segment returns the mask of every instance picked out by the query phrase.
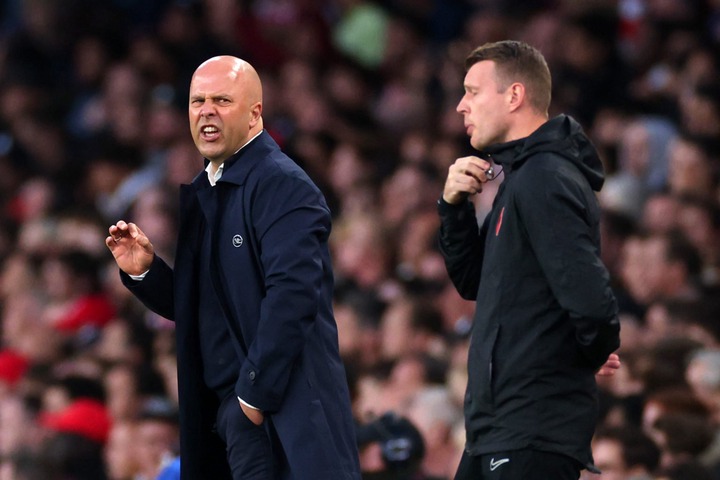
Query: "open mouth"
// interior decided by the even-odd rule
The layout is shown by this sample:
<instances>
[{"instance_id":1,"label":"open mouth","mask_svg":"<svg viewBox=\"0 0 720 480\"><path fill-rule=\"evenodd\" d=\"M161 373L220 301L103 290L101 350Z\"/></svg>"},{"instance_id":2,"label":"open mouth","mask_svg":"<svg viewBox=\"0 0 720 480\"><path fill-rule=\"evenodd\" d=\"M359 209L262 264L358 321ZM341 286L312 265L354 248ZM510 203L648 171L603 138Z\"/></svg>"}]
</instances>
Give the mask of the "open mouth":
<instances>
[{"instance_id":1,"label":"open mouth","mask_svg":"<svg viewBox=\"0 0 720 480\"><path fill-rule=\"evenodd\" d=\"M217 139L220 134L220 130L216 126L209 125L201 127L200 132L200 137L207 141L211 141Z\"/></svg>"}]
</instances>

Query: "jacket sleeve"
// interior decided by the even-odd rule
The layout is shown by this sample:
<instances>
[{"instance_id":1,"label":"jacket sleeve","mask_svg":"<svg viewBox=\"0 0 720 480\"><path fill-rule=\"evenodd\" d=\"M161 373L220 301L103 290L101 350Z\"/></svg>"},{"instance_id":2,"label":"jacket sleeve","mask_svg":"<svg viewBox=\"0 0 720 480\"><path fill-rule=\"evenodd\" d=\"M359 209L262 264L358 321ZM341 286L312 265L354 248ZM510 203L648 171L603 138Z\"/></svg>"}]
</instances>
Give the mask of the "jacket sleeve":
<instances>
[{"instance_id":1,"label":"jacket sleeve","mask_svg":"<svg viewBox=\"0 0 720 480\"><path fill-rule=\"evenodd\" d=\"M329 295L323 287L330 274L326 250L331 227L330 213L320 192L303 178L292 174L274 174L261 180L252 199L252 222L258 241L266 293L261 303L259 320L255 337L248 346L248 355L242 367L235 389L236 394L246 402L264 411L276 411L282 403L289 380L309 336L315 327L321 303L332 301L324 296Z\"/></svg>"},{"instance_id":2,"label":"jacket sleeve","mask_svg":"<svg viewBox=\"0 0 720 480\"><path fill-rule=\"evenodd\" d=\"M526 166L532 168L532 174L524 173L516 198L518 212L527 231L528 238L553 293L561 307L566 311L574 325L577 346L592 368L599 368L607 359L608 355L619 347L619 324L617 303L610 285L609 274L599 256L599 206L592 191L577 168L569 164L558 167L558 162L540 160L529 160Z\"/></svg>"},{"instance_id":3,"label":"jacket sleeve","mask_svg":"<svg viewBox=\"0 0 720 480\"><path fill-rule=\"evenodd\" d=\"M161 258L156 255L146 276L140 281L136 281L124 272L120 271L121 282L149 309L159 315L167 319L174 321L173 271Z\"/></svg>"},{"instance_id":4,"label":"jacket sleeve","mask_svg":"<svg viewBox=\"0 0 720 480\"><path fill-rule=\"evenodd\" d=\"M485 220L482 228L479 232L474 207L470 200L458 205L449 204L441 198L438 202L438 211L441 222L439 234L439 249L443 256L448 274L461 297L468 300L476 300L480 280L484 250L484 242L489 216Z\"/></svg>"}]
</instances>

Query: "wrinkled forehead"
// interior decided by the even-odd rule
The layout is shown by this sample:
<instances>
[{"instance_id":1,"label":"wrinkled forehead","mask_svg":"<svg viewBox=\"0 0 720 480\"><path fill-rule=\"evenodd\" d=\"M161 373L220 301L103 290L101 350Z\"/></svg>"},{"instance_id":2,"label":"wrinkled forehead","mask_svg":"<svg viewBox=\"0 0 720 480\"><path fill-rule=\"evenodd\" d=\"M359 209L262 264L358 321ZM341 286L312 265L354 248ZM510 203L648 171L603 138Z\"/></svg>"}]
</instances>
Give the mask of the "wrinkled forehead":
<instances>
[{"instance_id":1,"label":"wrinkled forehead","mask_svg":"<svg viewBox=\"0 0 720 480\"><path fill-rule=\"evenodd\" d=\"M240 88L242 82L238 79L237 75L232 72L198 72L193 78L190 87L190 95L230 93L236 91Z\"/></svg>"}]
</instances>

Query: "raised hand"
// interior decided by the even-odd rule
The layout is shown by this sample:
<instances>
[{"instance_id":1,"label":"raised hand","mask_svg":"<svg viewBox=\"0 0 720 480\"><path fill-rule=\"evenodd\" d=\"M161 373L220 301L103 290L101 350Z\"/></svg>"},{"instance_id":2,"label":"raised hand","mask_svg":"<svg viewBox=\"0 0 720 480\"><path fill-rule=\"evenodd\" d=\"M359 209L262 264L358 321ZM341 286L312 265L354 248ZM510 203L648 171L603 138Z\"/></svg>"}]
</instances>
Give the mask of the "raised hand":
<instances>
[{"instance_id":1,"label":"raised hand","mask_svg":"<svg viewBox=\"0 0 720 480\"><path fill-rule=\"evenodd\" d=\"M133 223L127 223L120 219L117 223L109 227L109 236L104 241L112 253L116 262L121 270L130 275L140 275L148 271L154 257L154 248L147 236Z\"/></svg>"}]
</instances>

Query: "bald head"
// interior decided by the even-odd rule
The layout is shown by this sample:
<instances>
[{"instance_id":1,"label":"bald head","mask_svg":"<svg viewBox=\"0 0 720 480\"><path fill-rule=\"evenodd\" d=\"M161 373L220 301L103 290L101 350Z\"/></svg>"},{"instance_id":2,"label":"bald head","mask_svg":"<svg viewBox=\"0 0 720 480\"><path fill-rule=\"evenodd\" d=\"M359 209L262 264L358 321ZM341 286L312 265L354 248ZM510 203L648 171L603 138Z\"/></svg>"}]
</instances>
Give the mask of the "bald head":
<instances>
[{"instance_id":1,"label":"bald head","mask_svg":"<svg viewBox=\"0 0 720 480\"><path fill-rule=\"evenodd\" d=\"M260 79L256 71L248 62L233 56L218 56L209 59L201 64L194 73L191 81L190 90L189 119L194 141L198 149L208 160L219 165L235 153L253 137L263 129L262 115L262 88Z\"/></svg>"},{"instance_id":2,"label":"bald head","mask_svg":"<svg viewBox=\"0 0 720 480\"><path fill-rule=\"evenodd\" d=\"M200 64L193 75L192 81L194 82L196 77L206 75L227 76L231 81L241 83L249 100L253 103L262 102L262 88L260 79L258 73L251 64L244 60L233 56L224 55L213 57Z\"/></svg>"}]
</instances>

